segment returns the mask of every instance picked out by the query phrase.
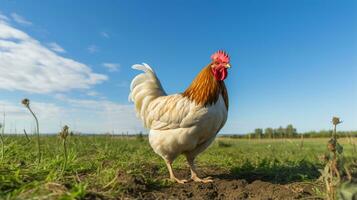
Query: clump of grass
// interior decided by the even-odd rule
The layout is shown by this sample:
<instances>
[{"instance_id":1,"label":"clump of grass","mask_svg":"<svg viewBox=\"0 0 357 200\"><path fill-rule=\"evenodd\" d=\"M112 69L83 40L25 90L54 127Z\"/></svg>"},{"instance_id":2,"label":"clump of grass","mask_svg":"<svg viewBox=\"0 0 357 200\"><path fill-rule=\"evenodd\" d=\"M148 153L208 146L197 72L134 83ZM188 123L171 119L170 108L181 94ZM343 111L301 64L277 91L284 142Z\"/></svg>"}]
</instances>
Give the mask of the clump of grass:
<instances>
[{"instance_id":1,"label":"clump of grass","mask_svg":"<svg viewBox=\"0 0 357 200\"><path fill-rule=\"evenodd\" d=\"M62 130L59 134L60 138L62 139L63 143L64 158L63 171L67 168L66 167L68 161L67 144L67 138L69 134L69 128L66 124L62 129Z\"/></svg>"},{"instance_id":2,"label":"clump of grass","mask_svg":"<svg viewBox=\"0 0 357 200\"><path fill-rule=\"evenodd\" d=\"M232 144L219 140L218 143L218 147L231 147L232 145Z\"/></svg>"},{"instance_id":3,"label":"clump of grass","mask_svg":"<svg viewBox=\"0 0 357 200\"><path fill-rule=\"evenodd\" d=\"M22 104L28 109L33 116L36 122L36 126L37 142L38 158L38 163L42 162L41 161L41 155L42 157L41 152L40 140L39 129L39 122L35 114L32 110L30 106L30 100L26 98L22 100Z\"/></svg>"},{"instance_id":4,"label":"clump of grass","mask_svg":"<svg viewBox=\"0 0 357 200\"><path fill-rule=\"evenodd\" d=\"M142 132L140 131L138 135L136 137L137 140L140 141L144 141L144 136Z\"/></svg>"}]
</instances>

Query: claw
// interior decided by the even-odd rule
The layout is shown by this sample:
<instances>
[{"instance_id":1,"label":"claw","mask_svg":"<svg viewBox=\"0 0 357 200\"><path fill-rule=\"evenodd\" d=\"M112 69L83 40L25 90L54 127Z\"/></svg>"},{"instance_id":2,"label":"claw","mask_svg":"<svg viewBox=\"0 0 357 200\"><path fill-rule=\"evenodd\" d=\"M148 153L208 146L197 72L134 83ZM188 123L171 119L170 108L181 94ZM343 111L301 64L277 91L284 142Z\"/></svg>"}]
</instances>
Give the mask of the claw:
<instances>
[{"instance_id":1,"label":"claw","mask_svg":"<svg viewBox=\"0 0 357 200\"><path fill-rule=\"evenodd\" d=\"M181 180L175 177L169 179L172 181L175 182L182 184L184 184L188 182L188 180L183 179Z\"/></svg>"},{"instance_id":2,"label":"claw","mask_svg":"<svg viewBox=\"0 0 357 200\"><path fill-rule=\"evenodd\" d=\"M212 177L207 177L202 179L196 176L191 178L193 179L192 180L196 182L207 183L213 182Z\"/></svg>"}]
</instances>

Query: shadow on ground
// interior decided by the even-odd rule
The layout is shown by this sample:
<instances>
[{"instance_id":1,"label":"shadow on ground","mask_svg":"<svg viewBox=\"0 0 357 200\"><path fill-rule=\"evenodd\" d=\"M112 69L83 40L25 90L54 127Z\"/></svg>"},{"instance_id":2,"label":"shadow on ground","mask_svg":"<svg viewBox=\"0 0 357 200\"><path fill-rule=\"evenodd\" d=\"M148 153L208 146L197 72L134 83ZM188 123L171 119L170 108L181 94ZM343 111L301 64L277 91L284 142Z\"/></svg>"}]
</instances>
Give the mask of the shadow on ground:
<instances>
[{"instance_id":1,"label":"shadow on ground","mask_svg":"<svg viewBox=\"0 0 357 200\"><path fill-rule=\"evenodd\" d=\"M234 179L246 179L249 183L259 180L264 181L276 184L287 184L289 183L317 179L320 175L319 171L317 166L304 160L294 163L274 164L268 163L267 160L263 160L257 167L252 166L250 162L247 162L242 165L243 166L231 168L230 173L217 175L216 178L223 179L233 180Z\"/></svg>"}]
</instances>

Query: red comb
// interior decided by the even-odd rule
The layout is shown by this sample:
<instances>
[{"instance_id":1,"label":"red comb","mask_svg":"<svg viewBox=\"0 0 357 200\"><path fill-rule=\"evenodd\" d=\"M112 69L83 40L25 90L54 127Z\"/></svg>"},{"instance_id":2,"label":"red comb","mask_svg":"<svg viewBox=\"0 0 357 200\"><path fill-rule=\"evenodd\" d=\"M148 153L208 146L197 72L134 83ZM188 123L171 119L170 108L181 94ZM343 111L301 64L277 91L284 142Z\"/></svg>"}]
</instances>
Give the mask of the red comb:
<instances>
[{"instance_id":1,"label":"red comb","mask_svg":"<svg viewBox=\"0 0 357 200\"><path fill-rule=\"evenodd\" d=\"M211 59L214 61L222 62L227 63L229 63L230 59L228 54L224 51L222 50L220 50L218 51L211 56Z\"/></svg>"}]
</instances>

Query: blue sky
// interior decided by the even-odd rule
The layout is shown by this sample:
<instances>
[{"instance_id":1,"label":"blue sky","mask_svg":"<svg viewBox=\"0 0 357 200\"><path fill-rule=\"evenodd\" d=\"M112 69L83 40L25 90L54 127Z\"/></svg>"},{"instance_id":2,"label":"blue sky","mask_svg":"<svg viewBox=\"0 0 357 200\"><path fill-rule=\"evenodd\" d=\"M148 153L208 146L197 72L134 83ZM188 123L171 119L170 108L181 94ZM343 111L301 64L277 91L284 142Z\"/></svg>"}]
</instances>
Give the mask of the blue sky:
<instances>
[{"instance_id":1,"label":"blue sky","mask_svg":"<svg viewBox=\"0 0 357 200\"><path fill-rule=\"evenodd\" d=\"M232 67L226 81L229 92L231 105L228 122L221 133L243 133L251 131L258 126L262 128L284 126L290 123L297 127L298 131L329 129L332 116L337 115L344 121L340 128L344 130L357 130L357 1L306 0L276 1L271 0L235 1L112 1L43 1L39 2L11 0L0 0L0 108L7 112L7 131L18 129L34 129L31 117L19 103L22 98L27 97L31 99L41 121L43 132L57 132L63 124L69 124L72 128L82 132L128 131L135 132L143 130L141 123L136 119L132 105L127 99L131 79L138 73L130 68L132 64L146 62L153 67L167 92L174 93L183 91L190 83L195 76L210 60L210 55L218 49L224 49L230 54Z\"/></svg>"}]
</instances>

